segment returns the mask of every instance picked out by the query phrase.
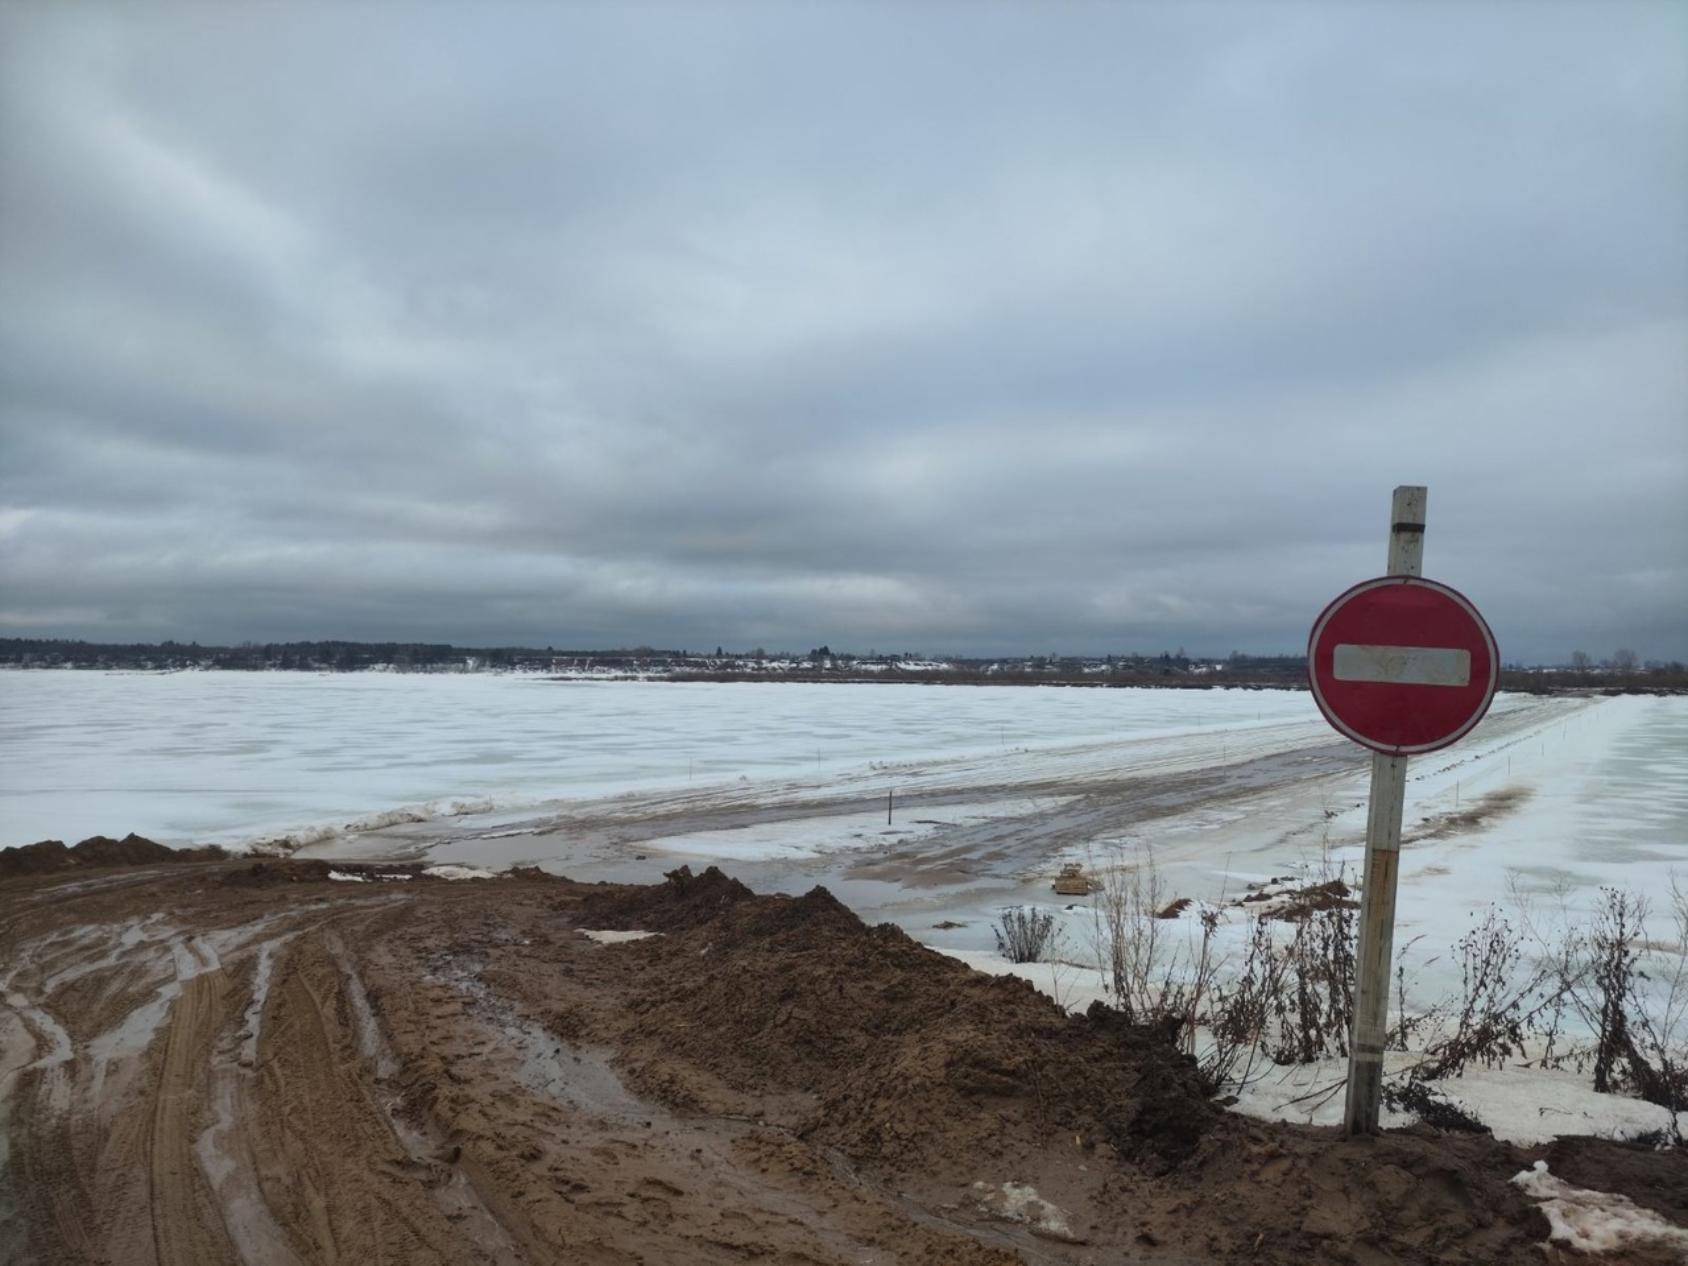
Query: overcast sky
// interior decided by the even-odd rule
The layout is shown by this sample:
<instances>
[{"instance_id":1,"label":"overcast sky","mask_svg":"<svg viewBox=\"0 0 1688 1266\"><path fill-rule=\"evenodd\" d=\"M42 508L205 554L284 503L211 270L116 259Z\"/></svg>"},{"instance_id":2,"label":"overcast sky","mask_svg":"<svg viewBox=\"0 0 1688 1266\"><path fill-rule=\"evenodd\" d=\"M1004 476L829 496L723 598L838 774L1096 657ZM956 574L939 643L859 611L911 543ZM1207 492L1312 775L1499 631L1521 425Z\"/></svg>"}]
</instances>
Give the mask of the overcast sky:
<instances>
[{"instance_id":1,"label":"overcast sky","mask_svg":"<svg viewBox=\"0 0 1688 1266\"><path fill-rule=\"evenodd\" d=\"M1574 648L1688 659L1688 12L1677 3L918 5L421 5L0 6L0 635L217 641L335 637L568 645L836 647L965 652L1298 650L1323 602L1383 566L1391 487L1430 485L1426 574L1464 589L1489 617L1507 660L1564 660Z\"/></svg>"}]
</instances>

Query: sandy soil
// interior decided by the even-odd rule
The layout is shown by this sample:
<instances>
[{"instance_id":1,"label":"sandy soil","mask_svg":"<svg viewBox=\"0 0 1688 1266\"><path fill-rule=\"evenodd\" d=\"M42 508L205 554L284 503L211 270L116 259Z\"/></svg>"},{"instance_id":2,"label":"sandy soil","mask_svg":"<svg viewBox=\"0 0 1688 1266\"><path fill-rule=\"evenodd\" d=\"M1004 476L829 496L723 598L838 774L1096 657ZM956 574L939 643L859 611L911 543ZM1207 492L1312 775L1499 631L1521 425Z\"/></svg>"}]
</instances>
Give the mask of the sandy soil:
<instances>
[{"instance_id":1,"label":"sandy soil","mask_svg":"<svg viewBox=\"0 0 1688 1266\"><path fill-rule=\"evenodd\" d=\"M1547 1240L1547 1217L1509 1178L1541 1158L1566 1179L1688 1223L1688 1158L1575 1139L1531 1151L1481 1138L1404 1131L1366 1142L1242 1119L1210 1105L1165 1040L1100 1013L1070 1018L1020 980L980 975L887 927L869 928L822 890L797 898L759 896L714 871L644 887L581 884L533 871L498 880L442 882L395 865L337 867L363 882L330 881L324 861L194 863L12 878L0 888L0 1260L22 1262L951 1263L1257 1262L1466 1263L1573 1260ZM1666 1249L1630 1246L1599 1261L1668 1262ZM584 930L650 931L646 938L588 938Z\"/></svg>"}]
</instances>

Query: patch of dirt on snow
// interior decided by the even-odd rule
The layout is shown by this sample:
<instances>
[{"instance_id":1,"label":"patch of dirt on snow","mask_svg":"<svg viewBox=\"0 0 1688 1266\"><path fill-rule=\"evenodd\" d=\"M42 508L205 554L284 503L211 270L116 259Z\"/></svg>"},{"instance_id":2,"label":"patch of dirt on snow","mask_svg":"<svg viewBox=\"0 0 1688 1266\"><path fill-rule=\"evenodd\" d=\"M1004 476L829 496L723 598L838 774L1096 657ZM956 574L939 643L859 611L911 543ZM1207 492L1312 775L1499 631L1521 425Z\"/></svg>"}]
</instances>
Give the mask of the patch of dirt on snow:
<instances>
[{"instance_id":1,"label":"patch of dirt on snow","mask_svg":"<svg viewBox=\"0 0 1688 1266\"><path fill-rule=\"evenodd\" d=\"M1430 839L1440 839L1474 830L1490 821L1515 811L1528 799L1531 793L1530 788L1514 786L1500 789L1486 794L1467 807L1433 817L1403 837L1409 843Z\"/></svg>"}]
</instances>

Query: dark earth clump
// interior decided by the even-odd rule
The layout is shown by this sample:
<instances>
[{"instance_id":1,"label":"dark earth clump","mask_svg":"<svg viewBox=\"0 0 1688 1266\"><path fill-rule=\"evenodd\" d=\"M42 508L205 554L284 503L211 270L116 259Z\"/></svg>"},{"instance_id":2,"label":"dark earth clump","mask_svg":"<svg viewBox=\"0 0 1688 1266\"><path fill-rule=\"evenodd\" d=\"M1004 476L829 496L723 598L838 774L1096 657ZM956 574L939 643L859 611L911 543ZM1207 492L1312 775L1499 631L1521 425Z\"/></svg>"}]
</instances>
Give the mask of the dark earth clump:
<instances>
[{"instance_id":1,"label":"dark earth clump","mask_svg":"<svg viewBox=\"0 0 1688 1266\"><path fill-rule=\"evenodd\" d=\"M667 873L663 884L646 887L607 886L589 893L579 907L583 913L576 920L581 926L605 929L674 931L694 927L711 920L731 905L753 898L751 890L711 865L700 875L694 875L689 866L684 865Z\"/></svg>"},{"instance_id":2,"label":"dark earth clump","mask_svg":"<svg viewBox=\"0 0 1688 1266\"><path fill-rule=\"evenodd\" d=\"M262 887L279 884L309 882L329 882L330 872L361 876L371 881L407 876L413 879L427 880L433 878L423 873L423 867L417 863L384 863L372 864L339 862L311 859L263 859L229 870L223 877L223 882L230 885Z\"/></svg>"},{"instance_id":3,"label":"dark earth clump","mask_svg":"<svg viewBox=\"0 0 1688 1266\"><path fill-rule=\"evenodd\" d=\"M89 837L70 847L57 840L46 840L25 846L0 849L0 877L31 874L43 874L80 868L127 866L224 860L228 856L223 849L214 845L190 849L175 849L130 832L120 840L105 836Z\"/></svg>"}]
</instances>

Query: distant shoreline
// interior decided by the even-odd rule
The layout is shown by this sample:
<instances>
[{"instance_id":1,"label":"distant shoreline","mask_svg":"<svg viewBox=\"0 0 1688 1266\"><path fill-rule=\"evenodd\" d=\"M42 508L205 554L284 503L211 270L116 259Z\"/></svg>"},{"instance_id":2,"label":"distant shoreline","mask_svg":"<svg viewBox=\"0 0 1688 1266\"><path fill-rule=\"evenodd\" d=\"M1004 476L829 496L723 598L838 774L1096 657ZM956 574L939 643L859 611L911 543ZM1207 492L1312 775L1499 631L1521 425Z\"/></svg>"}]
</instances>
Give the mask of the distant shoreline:
<instances>
[{"instance_id":1,"label":"distant shoreline","mask_svg":"<svg viewBox=\"0 0 1688 1266\"><path fill-rule=\"evenodd\" d=\"M519 647L461 647L439 643L322 641L205 646L194 643L94 643L62 638L0 638L0 668L151 672L228 671L443 673L518 672L557 680L710 682L777 681L822 684L1039 685L1060 687L1306 690L1306 655L1256 655L1234 652L1222 658L1169 651L1158 654L962 656L833 652L827 645L800 653L765 650L698 652L644 646L595 650ZM1631 656L1606 665L1502 667L1499 689L1526 693L1688 693L1688 667L1676 662L1641 665Z\"/></svg>"},{"instance_id":2,"label":"distant shoreline","mask_svg":"<svg viewBox=\"0 0 1688 1266\"><path fill-rule=\"evenodd\" d=\"M569 674L530 668L399 667L387 665L340 669L321 666L283 668L272 664L244 669L209 665L150 667L104 664L25 664L0 661L0 672L67 672L143 676L167 676L188 673L228 674L287 673L303 676L374 675L432 677L455 676L525 676L556 684L664 683L677 684L904 685L944 687L993 687L1086 689L1163 689L1196 691L1229 690L1303 692L1309 688L1304 678L1194 677L1190 675L1131 676L948 672L944 673L884 672L871 673L782 671L704 672L613 670ZM1670 697L1688 695L1688 681L1645 674L1636 677L1592 682L1562 680L1547 673L1503 670L1497 687L1500 692L1546 696L1620 697L1629 695Z\"/></svg>"}]
</instances>

